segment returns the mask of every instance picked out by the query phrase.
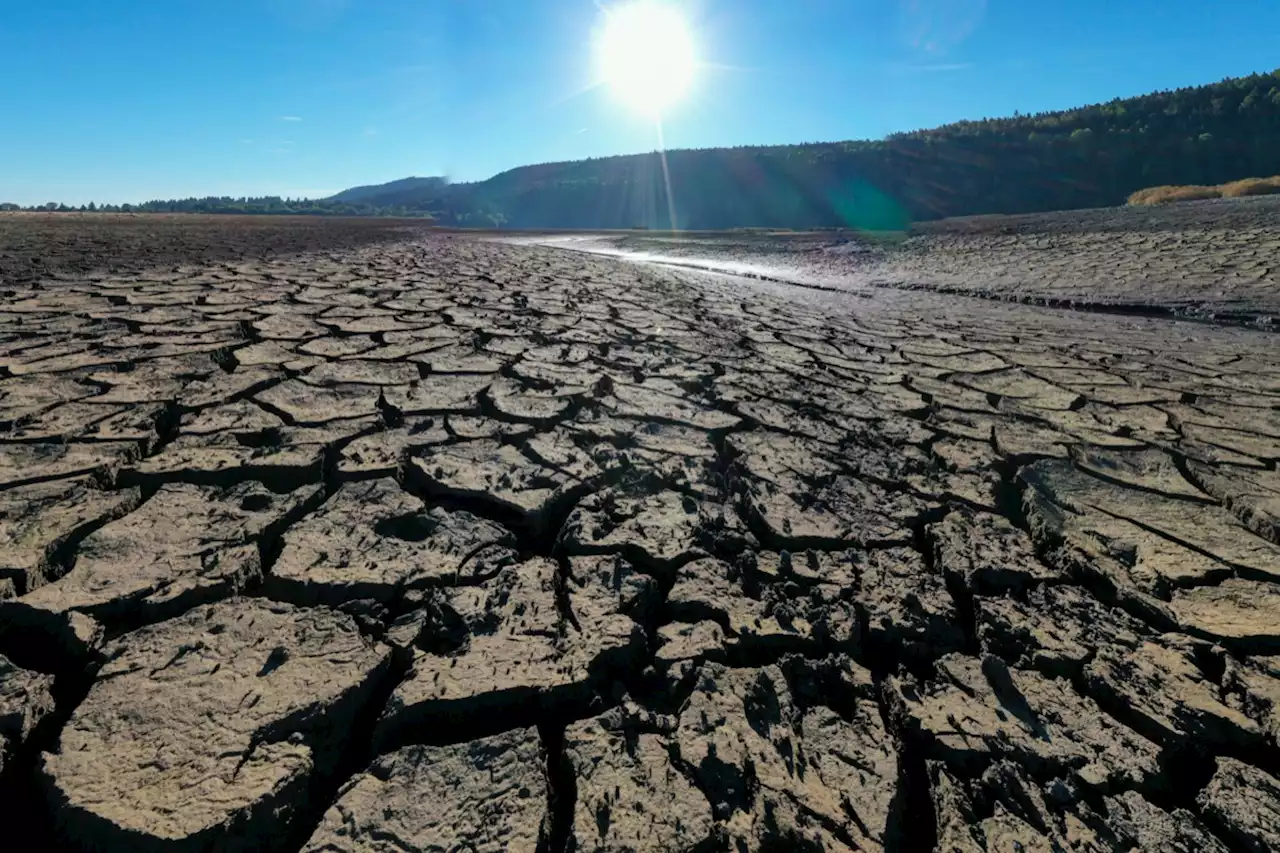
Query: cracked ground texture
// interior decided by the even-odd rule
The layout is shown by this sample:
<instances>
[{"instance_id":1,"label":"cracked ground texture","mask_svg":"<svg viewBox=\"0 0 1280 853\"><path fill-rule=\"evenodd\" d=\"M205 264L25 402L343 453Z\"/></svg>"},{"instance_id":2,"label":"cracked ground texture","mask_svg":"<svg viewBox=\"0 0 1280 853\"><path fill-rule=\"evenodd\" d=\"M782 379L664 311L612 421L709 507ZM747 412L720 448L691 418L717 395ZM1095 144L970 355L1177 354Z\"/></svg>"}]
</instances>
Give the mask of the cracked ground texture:
<instances>
[{"instance_id":1,"label":"cracked ground texture","mask_svg":"<svg viewBox=\"0 0 1280 853\"><path fill-rule=\"evenodd\" d=\"M1280 354L1274 334L1220 325L1080 312L924 292L835 292L454 235L351 231L338 222L289 240L191 218L197 261L175 261L162 243L184 229L180 220L126 222L110 267L90 265L97 236L30 237L0 263L0 816L8 832L38 849L78 851L832 851L1260 851L1280 848ZM65 253L30 271L31 242Z\"/></svg>"}]
</instances>

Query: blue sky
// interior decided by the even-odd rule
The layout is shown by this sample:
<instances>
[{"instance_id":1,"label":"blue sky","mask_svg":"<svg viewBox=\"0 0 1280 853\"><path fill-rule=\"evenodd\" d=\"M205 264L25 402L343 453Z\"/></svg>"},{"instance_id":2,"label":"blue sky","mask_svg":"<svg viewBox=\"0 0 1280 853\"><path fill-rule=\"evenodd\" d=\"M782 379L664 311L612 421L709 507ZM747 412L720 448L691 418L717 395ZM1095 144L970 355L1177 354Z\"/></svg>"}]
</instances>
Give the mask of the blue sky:
<instances>
[{"instance_id":1,"label":"blue sky","mask_svg":"<svg viewBox=\"0 0 1280 853\"><path fill-rule=\"evenodd\" d=\"M214 194L325 195L349 186L413 175L447 174L457 180L478 180L516 165L651 150L655 144L654 125L618 104L607 89L593 88L592 35L609 0L5 0L0 17L0 51L6 70L0 89L0 201L81 203ZM691 94L664 119L669 148L869 138L961 119L1067 107L1280 67L1280 3L1271 0L887 0L672 0L685 7L703 64Z\"/></svg>"}]
</instances>

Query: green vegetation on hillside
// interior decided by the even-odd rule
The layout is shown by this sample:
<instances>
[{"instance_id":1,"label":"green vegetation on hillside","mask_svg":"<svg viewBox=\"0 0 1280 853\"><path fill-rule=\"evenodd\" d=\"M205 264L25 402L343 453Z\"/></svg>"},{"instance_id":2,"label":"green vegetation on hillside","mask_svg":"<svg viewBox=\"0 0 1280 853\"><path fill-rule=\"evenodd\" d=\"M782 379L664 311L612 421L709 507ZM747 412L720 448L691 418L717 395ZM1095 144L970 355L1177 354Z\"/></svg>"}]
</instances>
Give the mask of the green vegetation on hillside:
<instances>
[{"instance_id":1,"label":"green vegetation on hillside","mask_svg":"<svg viewBox=\"0 0 1280 853\"><path fill-rule=\"evenodd\" d=\"M406 207L403 199L413 200L432 197L447 189L448 180L441 177L409 177L378 185L358 186L343 191L325 200L329 202L342 202L360 204L376 199L385 206Z\"/></svg>"},{"instance_id":2,"label":"green vegetation on hillside","mask_svg":"<svg viewBox=\"0 0 1280 853\"><path fill-rule=\"evenodd\" d=\"M745 227L855 227L893 229L907 221L986 213L1013 213L1119 205L1136 190L1164 184L1217 185L1253 176L1280 173L1280 71L1064 111L962 122L934 129L894 135L882 141L677 151L667 153L677 228L694 229ZM486 225L493 220L509 227L670 227L660 157L649 154L523 167L479 183L454 185L430 198L413 198L447 224Z\"/></svg>"}]
</instances>

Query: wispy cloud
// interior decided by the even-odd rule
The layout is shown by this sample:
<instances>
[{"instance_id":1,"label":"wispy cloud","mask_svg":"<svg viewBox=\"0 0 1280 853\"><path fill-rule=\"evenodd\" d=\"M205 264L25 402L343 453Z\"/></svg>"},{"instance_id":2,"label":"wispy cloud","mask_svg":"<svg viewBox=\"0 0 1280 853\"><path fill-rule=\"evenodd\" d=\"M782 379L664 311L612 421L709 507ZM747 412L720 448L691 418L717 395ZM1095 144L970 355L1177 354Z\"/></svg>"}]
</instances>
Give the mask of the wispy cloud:
<instances>
[{"instance_id":1,"label":"wispy cloud","mask_svg":"<svg viewBox=\"0 0 1280 853\"><path fill-rule=\"evenodd\" d=\"M580 134L584 133L588 131L588 127L583 127L574 132L576 133L574 134Z\"/></svg>"},{"instance_id":2,"label":"wispy cloud","mask_svg":"<svg viewBox=\"0 0 1280 853\"><path fill-rule=\"evenodd\" d=\"M303 121L302 117L298 116L290 115L280 116L280 121L291 122L299 122Z\"/></svg>"},{"instance_id":3,"label":"wispy cloud","mask_svg":"<svg viewBox=\"0 0 1280 853\"><path fill-rule=\"evenodd\" d=\"M365 128L362 133L362 137L370 138L374 137L378 135L378 130L374 128Z\"/></svg>"},{"instance_id":4,"label":"wispy cloud","mask_svg":"<svg viewBox=\"0 0 1280 853\"><path fill-rule=\"evenodd\" d=\"M974 63L970 62L952 63L914 64L906 64L897 66L899 71L910 73L933 73L956 72L970 69L974 67Z\"/></svg>"}]
</instances>

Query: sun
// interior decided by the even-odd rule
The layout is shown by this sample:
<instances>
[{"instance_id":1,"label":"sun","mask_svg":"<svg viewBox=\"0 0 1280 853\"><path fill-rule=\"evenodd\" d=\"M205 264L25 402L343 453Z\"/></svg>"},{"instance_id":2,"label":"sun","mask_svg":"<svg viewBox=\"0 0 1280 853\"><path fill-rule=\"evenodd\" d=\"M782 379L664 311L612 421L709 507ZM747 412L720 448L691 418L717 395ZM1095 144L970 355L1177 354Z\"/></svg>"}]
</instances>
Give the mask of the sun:
<instances>
[{"instance_id":1,"label":"sun","mask_svg":"<svg viewBox=\"0 0 1280 853\"><path fill-rule=\"evenodd\" d=\"M686 94L692 83L697 63L692 36L685 20L678 9L664 0L633 0L622 5L610 7L605 11L606 20L596 45L602 78L619 100L629 108L657 118Z\"/></svg>"}]
</instances>

